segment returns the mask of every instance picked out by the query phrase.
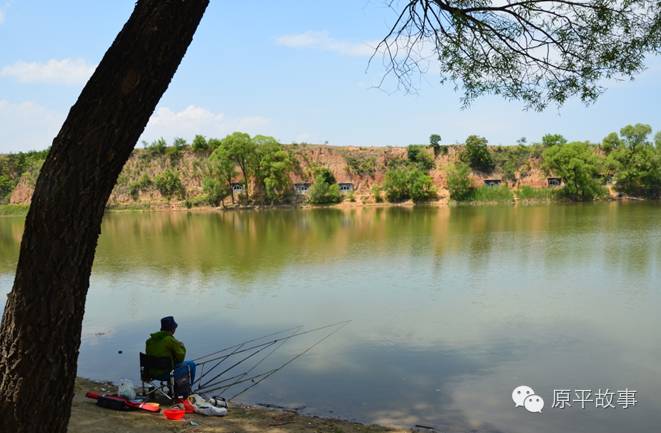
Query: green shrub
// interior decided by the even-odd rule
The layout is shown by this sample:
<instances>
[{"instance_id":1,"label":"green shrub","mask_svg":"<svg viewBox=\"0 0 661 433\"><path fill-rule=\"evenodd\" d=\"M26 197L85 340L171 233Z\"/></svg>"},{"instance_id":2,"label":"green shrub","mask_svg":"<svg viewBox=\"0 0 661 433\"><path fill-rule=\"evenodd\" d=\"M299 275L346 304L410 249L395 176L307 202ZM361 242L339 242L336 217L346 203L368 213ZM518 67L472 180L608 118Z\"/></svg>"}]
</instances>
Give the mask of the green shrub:
<instances>
[{"instance_id":1,"label":"green shrub","mask_svg":"<svg viewBox=\"0 0 661 433\"><path fill-rule=\"evenodd\" d=\"M169 156L170 161L173 166L175 166L180 162L182 154L182 148L178 146L174 146L170 147L166 147L165 154Z\"/></svg>"},{"instance_id":2,"label":"green shrub","mask_svg":"<svg viewBox=\"0 0 661 433\"><path fill-rule=\"evenodd\" d=\"M207 142L206 138L202 135L197 134L194 138L192 142L192 150L196 152L200 152L209 150L209 145Z\"/></svg>"},{"instance_id":3,"label":"green shrub","mask_svg":"<svg viewBox=\"0 0 661 433\"><path fill-rule=\"evenodd\" d=\"M427 152L426 146L418 145L409 145L407 149L407 157L410 163L415 164L423 170L427 171L431 170L434 166L434 160L432 156Z\"/></svg>"},{"instance_id":4,"label":"green shrub","mask_svg":"<svg viewBox=\"0 0 661 433\"><path fill-rule=\"evenodd\" d=\"M208 139L207 143L210 150L213 151L219 147L221 145L222 141L222 140L215 138L212 138Z\"/></svg>"},{"instance_id":5,"label":"green shrub","mask_svg":"<svg viewBox=\"0 0 661 433\"><path fill-rule=\"evenodd\" d=\"M429 147L433 149L434 158L436 158L441 152L441 136L438 134L431 134L429 140ZM446 151L447 153L447 148Z\"/></svg>"},{"instance_id":6,"label":"green shrub","mask_svg":"<svg viewBox=\"0 0 661 433\"><path fill-rule=\"evenodd\" d=\"M200 194L202 195L198 195L194 196L187 200L192 206L193 207L197 207L209 204L208 198L206 194Z\"/></svg>"},{"instance_id":7,"label":"green shrub","mask_svg":"<svg viewBox=\"0 0 661 433\"><path fill-rule=\"evenodd\" d=\"M210 177L203 178L203 183L202 185L204 194L209 205L215 206L219 206L223 199L229 195L230 193L229 187L226 183L222 182L218 179Z\"/></svg>"},{"instance_id":8,"label":"green shrub","mask_svg":"<svg viewBox=\"0 0 661 433\"><path fill-rule=\"evenodd\" d=\"M347 166L349 173L356 175L363 176L368 176L373 177L376 171L376 160L374 157L345 155Z\"/></svg>"},{"instance_id":9,"label":"green shrub","mask_svg":"<svg viewBox=\"0 0 661 433\"><path fill-rule=\"evenodd\" d=\"M180 137L176 137L173 142L173 147L178 151L185 149L185 147L189 144L187 144L186 140Z\"/></svg>"},{"instance_id":10,"label":"green shrub","mask_svg":"<svg viewBox=\"0 0 661 433\"><path fill-rule=\"evenodd\" d=\"M401 202L410 199L409 190L409 167L405 166L399 166L401 167L390 168L386 171L383 187L387 200L391 202Z\"/></svg>"},{"instance_id":11,"label":"green shrub","mask_svg":"<svg viewBox=\"0 0 661 433\"><path fill-rule=\"evenodd\" d=\"M382 185L374 184L371 189L372 194L376 203L382 203L383 201L383 194L382 196L383 188L380 186Z\"/></svg>"},{"instance_id":12,"label":"green shrub","mask_svg":"<svg viewBox=\"0 0 661 433\"><path fill-rule=\"evenodd\" d=\"M521 144L514 146L503 146L495 147L492 156L493 164L502 171L504 179L508 181L515 181L517 171L521 172L526 171L522 169L528 162L531 156L531 147Z\"/></svg>"},{"instance_id":13,"label":"green shrub","mask_svg":"<svg viewBox=\"0 0 661 433\"><path fill-rule=\"evenodd\" d=\"M550 147L559 145L563 145L567 143L567 141L562 135L558 134L547 134L542 137L542 145L545 147Z\"/></svg>"},{"instance_id":14,"label":"green shrub","mask_svg":"<svg viewBox=\"0 0 661 433\"><path fill-rule=\"evenodd\" d=\"M616 132L611 132L603 139L600 146L603 151L608 154L624 146Z\"/></svg>"},{"instance_id":15,"label":"green shrub","mask_svg":"<svg viewBox=\"0 0 661 433\"><path fill-rule=\"evenodd\" d=\"M437 197L437 190L433 183L433 179L427 174L420 171L412 173L412 177L410 185L410 197L415 202L424 202L436 199Z\"/></svg>"},{"instance_id":16,"label":"green shrub","mask_svg":"<svg viewBox=\"0 0 661 433\"><path fill-rule=\"evenodd\" d=\"M466 139L464 151L462 153L460 157L462 161L468 164L472 169L487 173L490 173L496 167L492 159L491 155L487 146L488 142L486 138L472 135Z\"/></svg>"},{"instance_id":17,"label":"green shrub","mask_svg":"<svg viewBox=\"0 0 661 433\"><path fill-rule=\"evenodd\" d=\"M9 195L16 185L16 182L8 176L3 174L4 175L0 175L0 200L5 202L5 198Z\"/></svg>"},{"instance_id":18,"label":"green shrub","mask_svg":"<svg viewBox=\"0 0 661 433\"><path fill-rule=\"evenodd\" d=\"M321 179L322 182L329 184L336 184L336 179L333 174L328 168L324 167L316 167L312 170L314 171L315 182L317 182L317 179Z\"/></svg>"},{"instance_id":19,"label":"green shrub","mask_svg":"<svg viewBox=\"0 0 661 433\"><path fill-rule=\"evenodd\" d=\"M164 138L160 138L155 140L151 143L146 145L147 153L152 156L161 155L165 154L167 147L167 143Z\"/></svg>"},{"instance_id":20,"label":"green shrub","mask_svg":"<svg viewBox=\"0 0 661 433\"><path fill-rule=\"evenodd\" d=\"M470 168L464 163L460 162L449 167L447 174L447 183L451 199L458 201L470 200L474 189L470 177Z\"/></svg>"},{"instance_id":21,"label":"green shrub","mask_svg":"<svg viewBox=\"0 0 661 433\"><path fill-rule=\"evenodd\" d=\"M543 165L546 171L563 178L564 186L561 190L560 194L571 200L578 201L589 201L604 195L604 190L601 186L601 172L603 161L595 153L589 144L582 142L574 142L560 146L553 146L546 149L543 154Z\"/></svg>"},{"instance_id":22,"label":"green shrub","mask_svg":"<svg viewBox=\"0 0 661 433\"><path fill-rule=\"evenodd\" d=\"M167 169L160 174L155 179L155 185L161 195L167 198L168 200L175 196L183 198L185 190L177 173L171 169Z\"/></svg>"},{"instance_id":23,"label":"green shrub","mask_svg":"<svg viewBox=\"0 0 661 433\"><path fill-rule=\"evenodd\" d=\"M609 166L614 167L615 175L614 177L617 190L632 196L642 197L655 199L661 197L661 148L655 148L651 145L641 145L631 148L620 148L612 152L608 158Z\"/></svg>"},{"instance_id":24,"label":"green shrub","mask_svg":"<svg viewBox=\"0 0 661 433\"><path fill-rule=\"evenodd\" d=\"M342 195L337 184L335 183L328 183L323 176L317 176L314 182L309 189L308 194L308 201L313 204L321 205L328 204L335 204L342 201Z\"/></svg>"},{"instance_id":25,"label":"green shrub","mask_svg":"<svg viewBox=\"0 0 661 433\"><path fill-rule=\"evenodd\" d=\"M274 138L265 136L257 136L253 139L257 144L255 154L254 168L253 171L256 182L261 188L265 199L270 203L280 203L291 197L292 188L290 174L294 167L291 154L279 143Z\"/></svg>"},{"instance_id":26,"label":"green shrub","mask_svg":"<svg viewBox=\"0 0 661 433\"><path fill-rule=\"evenodd\" d=\"M134 201L138 199L139 197L140 190L136 183L131 183L129 186L129 193L131 197Z\"/></svg>"},{"instance_id":27,"label":"green shrub","mask_svg":"<svg viewBox=\"0 0 661 433\"><path fill-rule=\"evenodd\" d=\"M411 199L417 202L427 201L436 197L436 190L433 184L432 178L427 174L417 165L407 165L388 169L385 175L383 186L388 201L393 202L399 202Z\"/></svg>"},{"instance_id":28,"label":"green shrub","mask_svg":"<svg viewBox=\"0 0 661 433\"><path fill-rule=\"evenodd\" d=\"M144 191L151 187L153 183L149 176L145 172L140 179L136 181L129 184L129 192L133 200L137 200L140 192Z\"/></svg>"},{"instance_id":29,"label":"green shrub","mask_svg":"<svg viewBox=\"0 0 661 433\"><path fill-rule=\"evenodd\" d=\"M661 132L657 132L653 143L648 139L652 131L650 125L640 124L628 125L622 128L619 136L614 132L609 134L602 142L601 147L608 155L606 160L607 174L612 175L615 181L615 186L618 191L634 196L649 198L661 198Z\"/></svg>"}]
</instances>

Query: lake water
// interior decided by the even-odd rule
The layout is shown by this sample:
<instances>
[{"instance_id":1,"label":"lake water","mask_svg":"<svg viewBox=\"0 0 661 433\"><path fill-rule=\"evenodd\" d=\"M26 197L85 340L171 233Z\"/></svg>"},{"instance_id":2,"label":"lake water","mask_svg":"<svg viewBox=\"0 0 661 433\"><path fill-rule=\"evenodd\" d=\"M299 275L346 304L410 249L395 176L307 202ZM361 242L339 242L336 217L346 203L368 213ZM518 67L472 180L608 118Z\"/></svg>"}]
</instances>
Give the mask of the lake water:
<instances>
[{"instance_id":1,"label":"lake water","mask_svg":"<svg viewBox=\"0 0 661 433\"><path fill-rule=\"evenodd\" d=\"M110 212L105 216L88 296L78 374L99 379L138 378L138 356L149 333L158 330L160 317L173 314L179 323L177 334L194 356L252 337L298 325L312 327L347 319L353 320L346 328L239 398L244 401L306 407L304 412L401 426L428 425L444 432L554 433L567 431L592 433L661 432L661 205L651 203L605 204L514 207L492 207L289 210L216 213ZM10 291L23 223L21 217L0 217L0 293ZM512 388L529 384L546 402L541 415L513 407ZM579 403L575 390L597 390L614 390L613 408L595 408L595 402ZM275 365L315 340L310 336L292 341L267 360ZM618 390L636 390L637 405L625 409L617 403ZM553 408L554 390L571 390L572 407Z\"/></svg>"}]
</instances>

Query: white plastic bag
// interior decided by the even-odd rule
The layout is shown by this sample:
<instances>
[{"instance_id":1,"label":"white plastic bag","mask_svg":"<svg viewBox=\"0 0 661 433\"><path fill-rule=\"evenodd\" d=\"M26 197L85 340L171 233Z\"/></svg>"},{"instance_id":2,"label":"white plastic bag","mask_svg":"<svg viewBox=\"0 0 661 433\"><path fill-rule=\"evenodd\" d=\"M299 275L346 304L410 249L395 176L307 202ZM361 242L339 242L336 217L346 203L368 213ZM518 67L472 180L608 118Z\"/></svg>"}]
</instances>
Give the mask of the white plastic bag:
<instances>
[{"instance_id":1,"label":"white plastic bag","mask_svg":"<svg viewBox=\"0 0 661 433\"><path fill-rule=\"evenodd\" d=\"M118 389L118 395L125 398L129 400L133 400L136 398L136 394L133 382L128 379L120 379Z\"/></svg>"}]
</instances>

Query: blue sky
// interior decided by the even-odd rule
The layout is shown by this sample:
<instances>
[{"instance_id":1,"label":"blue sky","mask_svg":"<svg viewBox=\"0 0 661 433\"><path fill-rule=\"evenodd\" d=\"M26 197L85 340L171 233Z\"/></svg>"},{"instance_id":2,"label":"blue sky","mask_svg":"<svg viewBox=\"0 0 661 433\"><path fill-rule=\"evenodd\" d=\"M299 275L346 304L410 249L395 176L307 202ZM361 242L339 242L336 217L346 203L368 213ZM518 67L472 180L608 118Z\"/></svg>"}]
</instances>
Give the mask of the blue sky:
<instances>
[{"instance_id":1,"label":"blue sky","mask_svg":"<svg viewBox=\"0 0 661 433\"><path fill-rule=\"evenodd\" d=\"M495 97L484 97L464 111L452 86L441 86L433 72L424 76L416 95L394 91L394 82L386 82L385 91L375 88L385 71L378 60L367 70L370 46L387 32L395 13L384 6L385 0L293 0L237 2L212 0L187 54L144 133L143 139L183 137L189 139L196 133L219 137L236 130L273 135L283 142L299 141L345 145L403 145L427 142L430 133L439 133L446 143L463 142L468 134L484 135L492 144L511 144L524 135L532 142L549 132L561 133L568 138L598 141L609 132L636 121L651 124L655 130L661 129L660 91L661 87L661 58L648 59L649 69L632 82L614 82L596 104L587 107L575 99L560 109L552 108L540 113L523 110L522 103L504 101ZM46 148L51 142L85 82L132 11L134 0L64 1L0 0L0 152Z\"/></svg>"}]
</instances>

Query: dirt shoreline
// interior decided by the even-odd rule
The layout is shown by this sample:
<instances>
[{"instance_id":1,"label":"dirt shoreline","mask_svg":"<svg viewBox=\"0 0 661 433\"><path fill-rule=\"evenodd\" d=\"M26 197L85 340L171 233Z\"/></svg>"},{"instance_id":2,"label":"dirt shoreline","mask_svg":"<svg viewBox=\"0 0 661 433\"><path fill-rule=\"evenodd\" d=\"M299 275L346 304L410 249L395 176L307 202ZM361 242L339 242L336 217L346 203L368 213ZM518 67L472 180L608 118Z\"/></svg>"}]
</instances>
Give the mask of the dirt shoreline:
<instances>
[{"instance_id":1,"label":"dirt shoreline","mask_svg":"<svg viewBox=\"0 0 661 433\"><path fill-rule=\"evenodd\" d=\"M394 429L375 425L366 425L343 420L301 415L293 411L242 405L231 405L227 417L210 417L194 414L187 414L184 421L168 421L163 415L139 411L115 411L98 407L94 401L85 397L85 392L92 390L102 392L102 389L109 389L109 385L78 377L76 382L68 433L127 433L131 432L152 433L253 433L257 432L272 433L301 433L305 432L328 433L403 433L411 430Z\"/></svg>"},{"instance_id":2,"label":"dirt shoreline","mask_svg":"<svg viewBox=\"0 0 661 433\"><path fill-rule=\"evenodd\" d=\"M280 210L340 209L347 210L389 208L403 208L426 207L438 208L457 207L502 206L516 207L521 206L579 204L588 204L608 202L656 202L656 200L624 196L617 197L611 196L603 199L589 202L575 202L567 200L553 199L549 200L539 199L532 199L504 201L472 201L458 202L443 198L439 200L420 203L409 201L394 203L387 202L377 203L343 202L333 205L290 204L272 205L247 205L230 207L196 206L189 208L180 203L163 204L155 203L148 205L109 205L105 210L114 212L129 211L151 211L200 212L198 213L249 211ZM3 203L0 207L0 216L21 215L27 213L30 204L13 205Z\"/></svg>"},{"instance_id":3,"label":"dirt shoreline","mask_svg":"<svg viewBox=\"0 0 661 433\"><path fill-rule=\"evenodd\" d=\"M565 204L587 204L608 202L653 201L626 197L610 198L588 202L575 202L567 200L540 200L532 199L505 201L471 201L461 202L451 201L447 199L418 203L410 201L395 203L386 202L380 203L362 203L344 202L333 205L312 205L308 204L296 205L251 205L227 207L197 206L190 208L176 204L166 206L156 204L148 207L115 205L106 208L110 211L176 211L209 212L253 211L268 210L295 210L328 209L352 210L359 209L398 208L430 207L435 208L460 207L491 206L509 206L514 207L519 206Z\"/></svg>"}]
</instances>

